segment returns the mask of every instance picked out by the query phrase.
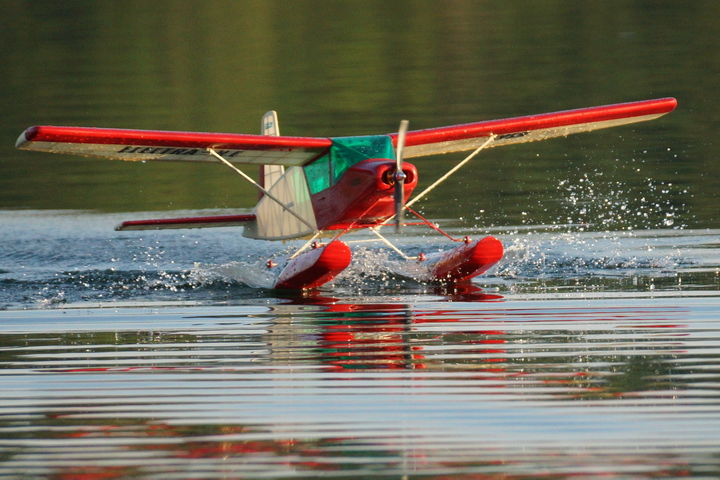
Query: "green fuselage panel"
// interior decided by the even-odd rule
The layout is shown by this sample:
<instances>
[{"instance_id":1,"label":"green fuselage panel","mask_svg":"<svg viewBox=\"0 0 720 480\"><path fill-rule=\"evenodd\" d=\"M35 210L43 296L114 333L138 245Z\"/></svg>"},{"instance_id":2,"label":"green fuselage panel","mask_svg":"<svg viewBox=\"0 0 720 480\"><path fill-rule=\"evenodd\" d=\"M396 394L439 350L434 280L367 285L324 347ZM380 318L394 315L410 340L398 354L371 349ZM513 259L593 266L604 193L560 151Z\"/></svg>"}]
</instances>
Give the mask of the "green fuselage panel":
<instances>
[{"instance_id":1,"label":"green fuselage panel","mask_svg":"<svg viewBox=\"0 0 720 480\"><path fill-rule=\"evenodd\" d=\"M333 138L333 143L328 153L320 157L310 164L303 166L311 195L315 194L334 185L351 166L367 159L384 158L393 159L395 154L391 138L386 135L346 137Z\"/></svg>"}]
</instances>

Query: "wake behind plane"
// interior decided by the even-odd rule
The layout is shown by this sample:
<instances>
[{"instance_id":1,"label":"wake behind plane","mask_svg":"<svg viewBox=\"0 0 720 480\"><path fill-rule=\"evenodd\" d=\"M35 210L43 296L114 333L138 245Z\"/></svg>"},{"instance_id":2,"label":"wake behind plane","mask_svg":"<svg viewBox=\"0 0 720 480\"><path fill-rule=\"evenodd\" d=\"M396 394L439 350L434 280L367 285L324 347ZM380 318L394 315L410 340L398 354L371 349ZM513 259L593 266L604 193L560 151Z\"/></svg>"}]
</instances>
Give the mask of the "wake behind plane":
<instances>
[{"instance_id":1,"label":"wake behind plane","mask_svg":"<svg viewBox=\"0 0 720 480\"><path fill-rule=\"evenodd\" d=\"M36 126L28 128L17 140L16 147L21 149L131 161L169 161L222 163L260 191L260 200L251 214L124 221L116 230L143 230L243 226L243 236L266 240L309 238L307 242L280 265L268 260L268 267L277 271L273 288L302 290L317 288L330 281L350 265L353 251L341 238L351 230L366 229L405 259L422 265L419 281L450 284L465 282L487 271L503 258L503 245L492 235L477 240L451 237L411 207L485 148L535 141L655 119L673 110L678 105L674 98L656 99L420 130L408 131L408 121L402 121L398 132L380 135L326 138L280 136L276 112L270 111L262 119L260 135L157 131L82 127ZM391 225L399 232L408 224L428 226L459 245L440 255L407 256L380 232ZM415 197L411 198L418 183L418 169L404 159L453 152L470 152L468 156ZM255 179L238 167L248 165L259 166L259 178ZM405 217L415 217L410 223Z\"/></svg>"}]
</instances>

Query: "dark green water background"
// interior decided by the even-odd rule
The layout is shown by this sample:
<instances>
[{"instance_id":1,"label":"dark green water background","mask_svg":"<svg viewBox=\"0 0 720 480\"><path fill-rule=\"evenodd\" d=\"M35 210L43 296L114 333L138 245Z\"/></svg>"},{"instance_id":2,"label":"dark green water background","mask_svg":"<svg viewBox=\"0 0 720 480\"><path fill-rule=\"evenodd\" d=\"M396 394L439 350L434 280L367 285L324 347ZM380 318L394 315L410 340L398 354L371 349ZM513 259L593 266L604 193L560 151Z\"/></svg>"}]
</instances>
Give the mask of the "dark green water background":
<instances>
[{"instance_id":1,"label":"dark green water background","mask_svg":"<svg viewBox=\"0 0 720 480\"><path fill-rule=\"evenodd\" d=\"M713 1L512 1L394 2L306 1L177 1L1 1L0 34L0 98L0 208L89 209L109 212L217 208L252 208L257 194L222 166L165 164L143 165L16 151L13 145L18 135L30 125L48 124L223 132L258 133L261 114L270 109L279 111L281 134L308 136L333 136L393 132L404 117L414 129L667 96L677 97L679 109L658 121L540 143L489 150L420 206L424 213L435 218L462 218L470 226L540 225L579 222L595 223L602 212L606 229L659 227L671 216L673 227L717 227L719 167L716 145L720 72L720 3ZM464 157L453 155L416 159L425 186ZM580 201L590 206L584 214L567 206ZM608 202L627 207L620 213L601 207Z\"/></svg>"}]
</instances>

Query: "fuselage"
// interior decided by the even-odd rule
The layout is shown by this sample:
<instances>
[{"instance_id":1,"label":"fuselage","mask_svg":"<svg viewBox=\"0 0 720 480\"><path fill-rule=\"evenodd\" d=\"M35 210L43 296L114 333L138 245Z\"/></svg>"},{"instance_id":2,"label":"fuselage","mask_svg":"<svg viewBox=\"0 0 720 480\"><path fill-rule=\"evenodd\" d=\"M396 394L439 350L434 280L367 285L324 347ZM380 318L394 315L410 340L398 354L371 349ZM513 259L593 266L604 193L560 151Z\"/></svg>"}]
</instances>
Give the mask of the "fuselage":
<instances>
[{"instance_id":1,"label":"fuselage","mask_svg":"<svg viewBox=\"0 0 720 480\"><path fill-rule=\"evenodd\" d=\"M319 230L329 230L353 228L380 224L395 214L394 194L396 165L394 160L378 158L364 160L353 165L346 170L338 181L332 186L312 195L311 200ZM403 172L406 176L404 184L404 197L406 202L416 186L418 179L417 169L413 164L403 163Z\"/></svg>"},{"instance_id":2,"label":"fuselage","mask_svg":"<svg viewBox=\"0 0 720 480\"><path fill-rule=\"evenodd\" d=\"M390 135L333 138L331 147L301 167L288 168L275 182L269 190L270 198L263 197L255 208L256 222L249 223L243 234L251 238L280 240L304 237L321 231L360 228L381 224L395 214L395 183L396 171L395 150ZM412 164L403 164L404 179L403 193L406 201L419 181L417 170Z\"/></svg>"}]
</instances>

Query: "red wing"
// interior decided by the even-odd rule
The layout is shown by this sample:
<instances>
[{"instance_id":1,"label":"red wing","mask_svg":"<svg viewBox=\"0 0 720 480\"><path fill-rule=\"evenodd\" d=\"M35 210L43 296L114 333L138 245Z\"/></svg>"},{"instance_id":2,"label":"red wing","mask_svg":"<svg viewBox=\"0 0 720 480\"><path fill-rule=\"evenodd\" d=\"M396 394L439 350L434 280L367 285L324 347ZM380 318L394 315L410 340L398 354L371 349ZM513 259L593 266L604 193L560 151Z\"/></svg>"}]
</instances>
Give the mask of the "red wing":
<instances>
[{"instance_id":1,"label":"red wing","mask_svg":"<svg viewBox=\"0 0 720 480\"><path fill-rule=\"evenodd\" d=\"M658 99L570 110L558 112L488 121L407 132L404 154L405 158L470 150L480 147L492 135L496 135L495 140L487 146L498 146L539 140L654 119L672 111L678 102L673 98ZM397 140L397 134L390 134L395 144Z\"/></svg>"},{"instance_id":2,"label":"red wing","mask_svg":"<svg viewBox=\"0 0 720 480\"><path fill-rule=\"evenodd\" d=\"M273 164L291 166L303 165L329 149L332 141L326 138L295 137L231 134L134 130L78 127L36 126L27 129L17 140L16 147L21 149L134 161L218 161L206 151L211 147L232 163L245 164Z\"/></svg>"},{"instance_id":3,"label":"red wing","mask_svg":"<svg viewBox=\"0 0 720 480\"><path fill-rule=\"evenodd\" d=\"M231 162L241 164L273 164L291 166L304 165L330 148L332 140L324 138L181 132L152 131L78 127L35 126L28 129L19 137L15 147L22 149L100 157L119 160L216 161L206 149L213 148ZM673 110L677 103L673 97L644 101L588 108L499 120L487 121L408 132L406 139L405 157L409 158L419 156L469 150L479 147L492 135L497 136L489 146L495 146L533 141L614 126L654 119ZM392 133L393 141L397 141L397 135Z\"/></svg>"}]
</instances>

